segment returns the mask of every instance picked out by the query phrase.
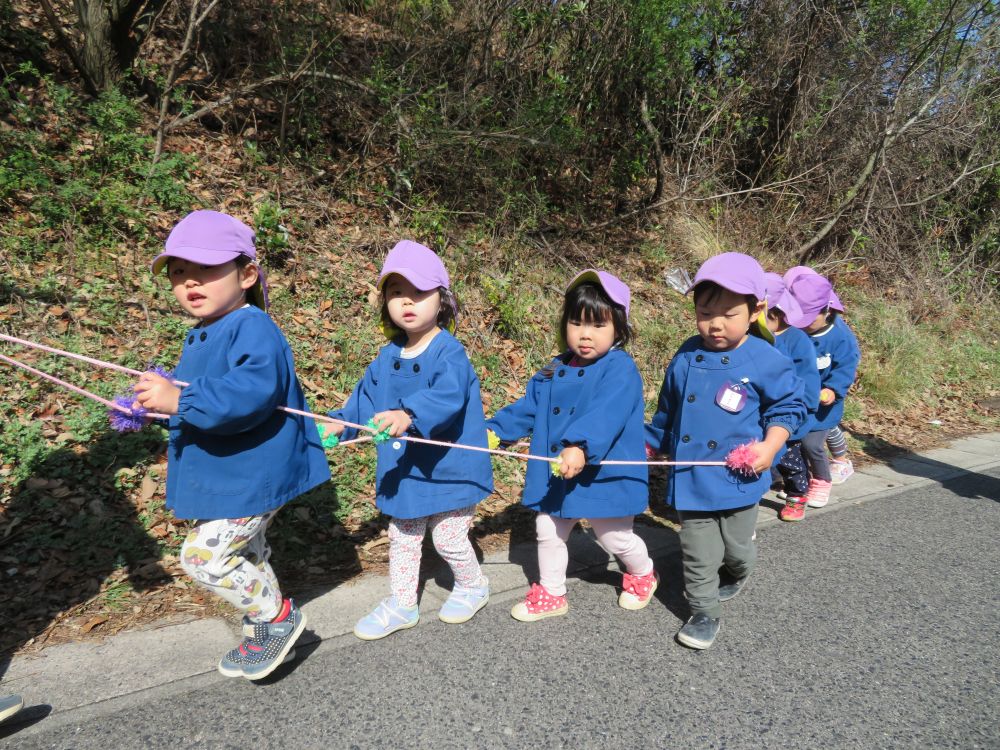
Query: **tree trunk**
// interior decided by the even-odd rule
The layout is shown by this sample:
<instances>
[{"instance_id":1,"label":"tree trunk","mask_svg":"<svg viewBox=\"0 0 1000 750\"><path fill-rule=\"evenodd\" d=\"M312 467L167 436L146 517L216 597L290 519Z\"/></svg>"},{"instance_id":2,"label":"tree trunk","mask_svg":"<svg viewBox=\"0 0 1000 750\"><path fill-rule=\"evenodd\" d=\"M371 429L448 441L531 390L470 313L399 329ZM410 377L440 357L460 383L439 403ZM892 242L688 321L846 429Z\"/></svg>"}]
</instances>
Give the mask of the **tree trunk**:
<instances>
[{"instance_id":1,"label":"tree trunk","mask_svg":"<svg viewBox=\"0 0 1000 750\"><path fill-rule=\"evenodd\" d=\"M106 4L100 0L85 2L78 0L79 25L83 36L80 58L86 74L91 79L98 90L105 90L119 81L124 69L123 62L115 45L115 35L111 15L110 4Z\"/></svg>"}]
</instances>

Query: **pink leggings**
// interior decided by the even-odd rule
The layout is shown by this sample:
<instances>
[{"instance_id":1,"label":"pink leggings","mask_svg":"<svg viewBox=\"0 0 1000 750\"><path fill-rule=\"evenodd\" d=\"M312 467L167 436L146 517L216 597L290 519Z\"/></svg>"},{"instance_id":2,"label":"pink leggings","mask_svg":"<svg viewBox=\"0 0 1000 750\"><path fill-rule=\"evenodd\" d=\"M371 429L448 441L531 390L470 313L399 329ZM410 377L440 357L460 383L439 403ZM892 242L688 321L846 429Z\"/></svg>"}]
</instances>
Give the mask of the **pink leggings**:
<instances>
[{"instance_id":1,"label":"pink leggings","mask_svg":"<svg viewBox=\"0 0 1000 750\"><path fill-rule=\"evenodd\" d=\"M536 518L540 583L552 595L563 596L566 592L566 573L569 559L567 542L573 528L580 519L560 518L540 513ZM647 575L653 571L653 564L643 540L633 532L634 516L588 519L601 545L606 551L620 559L629 573L638 576Z\"/></svg>"},{"instance_id":2,"label":"pink leggings","mask_svg":"<svg viewBox=\"0 0 1000 750\"><path fill-rule=\"evenodd\" d=\"M410 607L416 605L422 545L426 530L430 527L435 548L452 569L456 586L470 588L478 585L481 578L481 569L469 538L469 531L474 515L475 505L464 508L413 519L392 518L389 525L388 534L390 542L389 561L391 589L399 606Z\"/></svg>"}]
</instances>

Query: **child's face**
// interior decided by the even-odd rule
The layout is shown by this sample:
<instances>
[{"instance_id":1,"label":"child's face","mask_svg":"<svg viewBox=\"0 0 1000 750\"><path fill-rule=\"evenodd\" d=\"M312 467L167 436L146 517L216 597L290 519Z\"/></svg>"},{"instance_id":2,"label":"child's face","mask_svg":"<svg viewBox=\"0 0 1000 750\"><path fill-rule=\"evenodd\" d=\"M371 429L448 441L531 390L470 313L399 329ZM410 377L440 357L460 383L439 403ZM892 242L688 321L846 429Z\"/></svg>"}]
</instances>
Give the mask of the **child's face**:
<instances>
[{"instance_id":1,"label":"child's face","mask_svg":"<svg viewBox=\"0 0 1000 750\"><path fill-rule=\"evenodd\" d=\"M823 309L816 317L805 329L807 333L812 334L822 329L828 325L828 312Z\"/></svg>"},{"instance_id":2,"label":"child's face","mask_svg":"<svg viewBox=\"0 0 1000 750\"><path fill-rule=\"evenodd\" d=\"M721 288L716 295L702 294L695 304L697 328L706 348L717 351L727 351L738 347L746 338L750 322L763 308L763 302L759 303L755 309L751 310L744 296Z\"/></svg>"},{"instance_id":3,"label":"child's face","mask_svg":"<svg viewBox=\"0 0 1000 750\"><path fill-rule=\"evenodd\" d=\"M412 283L400 275L392 274L385 283L384 292L389 316L393 323L408 336L408 340L413 340L421 335L437 328L437 322L441 304L439 290L418 291Z\"/></svg>"},{"instance_id":4,"label":"child's face","mask_svg":"<svg viewBox=\"0 0 1000 750\"><path fill-rule=\"evenodd\" d=\"M595 362L605 355L613 346L615 339L615 330L613 322L610 317L603 320L586 320L570 318L567 322L565 334L567 345L577 358L585 363Z\"/></svg>"},{"instance_id":5,"label":"child's face","mask_svg":"<svg viewBox=\"0 0 1000 750\"><path fill-rule=\"evenodd\" d=\"M174 295L185 311L207 323L212 323L246 303L246 292L258 281L257 267L251 264L240 269L234 261L214 266L203 265L177 258L170 258L168 265L168 274Z\"/></svg>"},{"instance_id":6,"label":"child's face","mask_svg":"<svg viewBox=\"0 0 1000 750\"><path fill-rule=\"evenodd\" d=\"M784 321L783 317L774 311L769 311L766 317L766 323L769 330L773 333L778 333L784 331L789 325Z\"/></svg>"}]
</instances>

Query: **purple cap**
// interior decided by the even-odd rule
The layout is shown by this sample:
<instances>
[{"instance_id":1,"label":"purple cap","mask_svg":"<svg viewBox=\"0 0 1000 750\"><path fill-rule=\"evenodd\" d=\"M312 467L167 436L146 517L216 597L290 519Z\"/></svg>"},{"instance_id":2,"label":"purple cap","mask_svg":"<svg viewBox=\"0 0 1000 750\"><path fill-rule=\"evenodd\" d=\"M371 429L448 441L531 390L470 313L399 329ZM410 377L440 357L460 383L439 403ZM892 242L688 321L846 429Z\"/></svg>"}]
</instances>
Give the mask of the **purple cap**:
<instances>
[{"instance_id":1,"label":"purple cap","mask_svg":"<svg viewBox=\"0 0 1000 750\"><path fill-rule=\"evenodd\" d=\"M685 292L689 293L701 282L710 281L734 293L744 295L753 295L759 300L765 300L767 293L764 272L757 260L745 254L730 252L711 257L700 266L691 285Z\"/></svg>"},{"instance_id":2,"label":"purple cap","mask_svg":"<svg viewBox=\"0 0 1000 750\"><path fill-rule=\"evenodd\" d=\"M795 266L784 273L784 281L787 287L796 279L804 275L820 275L815 270L807 266ZM844 312L844 307L839 297L831 287L829 306L835 310L842 313Z\"/></svg>"},{"instance_id":3,"label":"purple cap","mask_svg":"<svg viewBox=\"0 0 1000 750\"><path fill-rule=\"evenodd\" d=\"M402 240L391 249L386 258L377 281L376 287L381 290L383 283L388 276L395 273L405 277L418 291L426 291L441 287L450 288L450 281L447 271L438 255L428 248L418 243L408 240Z\"/></svg>"},{"instance_id":4,"label":"purple cap","mask_svg":"<svg viewBox=\"0 0 1000 750\"><path fill-rule=\"evenodd\" d=\"M154 274L160 273L170 258L179 258L190 262L211 266L222 265L242 255L247 257L256 264L255 234L251 228L234 217L223 213L209 210L196 210L184 217L171 231L165 243L165 251L156 257L151 265ZM265 276L258 265L259 281L247 293L248 300L265 311L268 305Z\"/></svg>"},{"instance_id":5,"label":"purple cap","mask_svg":"<svg viewBox=\"0 0 1000 750\"><path fill-rule=\"evenodd\" d=\"M566 288L566 294L581 283L592 282L601 286L610 299L615 303L623 307L628 320L630 309L630 291L628 286L615 276L607 272L594 269L586 269L575 276Z\"/></svg>"},{"instance_id":6,"label":"purple cap","mask_svg":"<svg viewBox=\"0 0 1000 750\"><path fill-rule=\"evenodd\" d=\"M802 323L789 322L797 327L805 327L815 319L818 314L830 305L832 288L830 282L824 277L815 273L798 274L788 286L788 290L801 307L802 317Z\"/></svg>"}]
</instances>

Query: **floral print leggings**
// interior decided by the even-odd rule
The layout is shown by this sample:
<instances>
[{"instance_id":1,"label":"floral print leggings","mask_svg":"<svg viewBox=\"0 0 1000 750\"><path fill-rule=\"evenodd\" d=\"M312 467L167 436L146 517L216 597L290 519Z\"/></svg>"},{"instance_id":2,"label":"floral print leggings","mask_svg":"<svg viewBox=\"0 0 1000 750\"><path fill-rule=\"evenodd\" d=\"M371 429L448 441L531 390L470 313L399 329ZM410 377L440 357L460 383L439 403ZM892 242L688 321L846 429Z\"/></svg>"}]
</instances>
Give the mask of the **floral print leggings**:
<instances>
[{"instance_id":1,"label":"floral print leggings","mask_svg":"<svg viewBox=\"0 0 1000 750\"><path fill-rule=\"evenodd\" d=\"M388 530L390 544L389 555L390 580L392 592L398 605L405 607L416 606L422 545L426 530L430 528L434 545L437 551L452 569L456 586L470 588L479 585L481 580L481 568L469 539L469 531L474 517L475 505L464 508L412 519L391 518Z\"/></svg>"},{"instance_id":2,"label":"floral print leggings","mask_svg":"<svg viewBox=\"0 0 1000 750\"><path fill-rule=\"evenodd\" d=\"M262 515L236 519L222 519L199 522L189 533L181 548L181 566L191 578L243 611L249 620L256 622L271 621L278 615L282 598L276 577L269 561L271 551L265 537L265 530L276 512L272 511Z\"/></svg>"}]
</instances>

